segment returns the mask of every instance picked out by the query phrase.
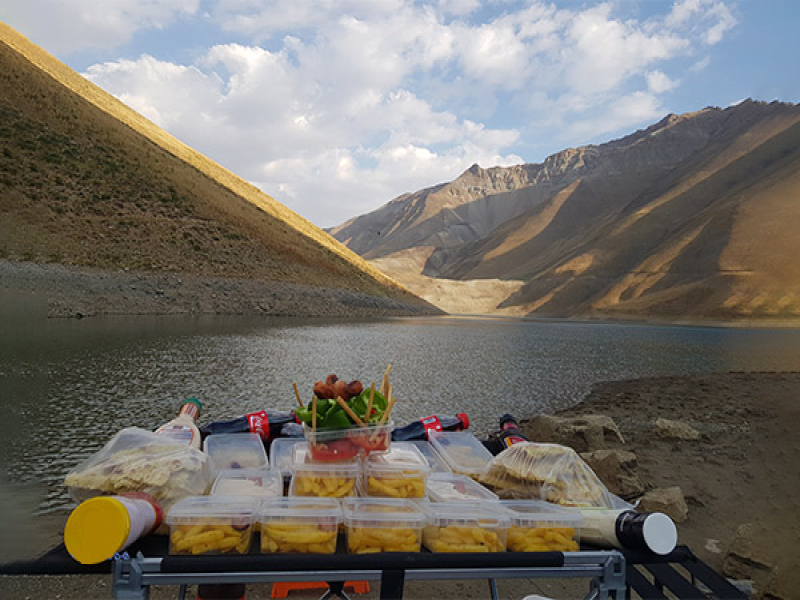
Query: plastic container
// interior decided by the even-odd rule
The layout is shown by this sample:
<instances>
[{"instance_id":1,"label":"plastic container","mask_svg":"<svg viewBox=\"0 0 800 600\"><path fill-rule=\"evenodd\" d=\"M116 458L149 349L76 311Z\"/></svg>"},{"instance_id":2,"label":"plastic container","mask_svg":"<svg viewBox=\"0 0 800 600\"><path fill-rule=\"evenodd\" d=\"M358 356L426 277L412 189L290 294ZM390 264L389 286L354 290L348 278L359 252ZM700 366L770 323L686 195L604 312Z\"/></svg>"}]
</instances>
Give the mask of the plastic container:
<instances>
[{"instance_id":1,"label":"plastic container","mask_svg":"<svg viewBox=\"0 0 800 600\"><path fill-rule=\"evenodd\" d=\"M390 498L348 498L343 501L344 524L346 532L348 553L402 552L419 552L421 548L422 534L427 518L425 513L416 502L411 500Z\"/></svg>"},{"instance_id":2,"label":"plastic container","mask_svg":"<svg viewBox=\"0 0 800 600\"><path fill-rule=\"evenodd\" d=\"M469 432L431 432L430 441L435 448L442 456L454 473L467 475L477 480L494 456L486 449L482 442Z\"/></svg>"},{"instance_id":3,"label":"plastic container","mask_svg":"<svg viewBox=\"0 0 800 600\"><path fill-rule=\"evenodd\" d=\"M258 515L261 534L261 553L300 553L333 554L336 550L339 526L342 521L342 513L339 501L332 498L308 498L293 497L262 501Z\"/></svg>"},{"instance_id":4,"label":"plastic container","mask_svg":"<svg viewBox=\"0 0 800 600\"><path fill-rule=\"evenodd\" d=\"M374 425L344 429L314 430L306 424L304 424L305 437L309 444L313 459L317 461L332 462L351 459L359 455L368 455L372 452L387 451L391 443L391 434L394 428L394 422L390 421L383 425Z\"/></svg>"},{"instance_id":5,"label":"plastic container","mask_svg":"<svg viewBox=\"0 0 800 600\"><path fill-rule=\"evenodd\" d=\"M559 507L547 502L532 500L507 500L500 503L508 510L511 520L507 541L508 549L512 551L528 552L547 551L579 551L580 529L583 519L579 511Z\"/></svg>"},{"instance_id":6,"label":"plastic container","mask_svg":"<svg viewBox=\"0 0 800 600\"><path fill-rule=\"evenodd\" d=\"M407 442L395 442L386 453L373 453L367 459L364 466L363 488L369 496L400 498L421 498L425 496L426 481L430 468L427 461L415 446Z\"/></svg>"},{"instance_id":7,"label":"plastic container","mask_svg":"<svg viewBox=\"0 0 800 600\"><path fill-rule=\"evenodd\" d=\"M269 462L272 469L280 472L287 481L291 478L292 470L292 462L293 450L296 445L301 444L308 445L303 438L279 438L272 441L270 446L269 457Z\"/></svg>"},{"instance_id":8,"label":"plastic container","mask_svg":"<svg viewBox=\"0 0 800 600\"><path fill-rule=\"evenodd\" d=\"M428 523L424 530L423 543L431 552L502 552L506 550L507 533L510 523L510 515L499 504L490 502L480 503L461 502L445 503L431 502L424 506L428 517Z\"/></svg>"},{"instance_id":9,"label":"plastic container","mask_svg":"<svg viewBox=\"0 0 800 600\"><path fill-rule=\"evenodd\" d=\"M176 503L168 512L166 521L170 529L170 554L217 554L230 553L247 554L251 544L254 523L259 503L258 498L243 496L196 496L185 498Z\"/></svg>"},{"instance_id":10,"label":"plastic container","mask_svg":"<svg viewBox=\"0 0 800 600\"><path fill-rule=\"evenodd\" d=\"M433 502L491 502L499 500L498 496L468 476L451 473L434 473L429 476L427 482L427 490L429 499Z\"/></svg>"},{"instance_id":11,"label":"plastic container","mask_svg":"<svg viewBox=\"0 0 800 600\"><path fill-rule=\"evenodd\" d=\"M431 473L441 472L444 473L451 473L452 471L442 456L427 440L413 440L409 442L414 445L426 459L431 469Z\"/></svg>"},{"instance_id":12,"label":"plastic container","mask_svg":"<svg viewBox=\"0 0 800 600\"><path fill-rule=\"evenodd\" d=\"M274 498L283 496L283 478L280 472L270 469L230 469L219 472L211 490L210 495L235 496L254 496L262 498Z\"/></svg>"},{"instance_id":13,"label":"plastic container","mask_svg":"<svg viewBox=\"0 0 800 600\"><path fill-rule=\"evenodd\" d=\"M204 451L210 458L212 473L214 477L222 470L235 469L259 469L268 468L268 462L266 453L260 436L254 433L236 433L232 434L209 435L204 442Z\"/></svg>"},{"instance_id":14,"label":"plastic container","mask_svg":"<svg viewBox=\"0 0 800 600\"><path fill-rule=\"evenodd\" d=\"M310 496L340 498L354 495L356 491L356 485L360 472L360 464L356 461L352 460L347 462L325 463L310 462L293 465L294 470L288 492L290 496Z\"/></svg>"},{"instance_id":15,"label":"plastic container","mask_svg":"<svg viewBox=\"0 0 800 600\"><path fill-rule=\"evenodd\" d=\"M159 505L149 496L143 493L133 493L129 495L111 496L102 496L90 499L78 505L69 516L64 531L64 540L67 551L80 564L97 564L110 559L138 539L155 530L162 523L163 513Z\"/></svg>"}]
</instances>

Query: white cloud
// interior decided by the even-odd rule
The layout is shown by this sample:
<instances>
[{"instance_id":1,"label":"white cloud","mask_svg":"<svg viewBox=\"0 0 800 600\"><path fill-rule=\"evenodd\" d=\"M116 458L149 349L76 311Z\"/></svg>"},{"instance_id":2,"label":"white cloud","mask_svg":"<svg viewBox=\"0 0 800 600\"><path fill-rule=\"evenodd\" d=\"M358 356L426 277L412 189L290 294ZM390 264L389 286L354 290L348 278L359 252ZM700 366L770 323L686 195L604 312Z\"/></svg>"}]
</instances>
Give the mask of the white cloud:
<instances>
[{"instance_id":1,"label":"white cloud","mask_svg":"<svg viewBox=\"0 0 800 600\"><path fill-rule=\"evenodd\" d=\"M316 223L326 226L375 208L397 195L452 178L476 161L485 167L523 162L519 149L538 136L574 144L642 125L663 115L660 96L681 86L672 71L677 60L698 62L693 53L719 41L736 23L722 0L683 0L646 20L621 18L613 4L582 5L567 3L443 0L431 4L397 0L210 0L203 3L204 27L211 27L218 38L236 40L169 56L198 56L197 60L159 57L156 52L98 63L86 69L88 77L189 144L249 180ZM51 8L65 31L76 32L59 38L66 49L121 44L139 31L164 28L199 11L199 0L62 0L20 1L29 22L42 9Z\"/></svg>"},{"instance_id":2,"label":"white cloud","mask_svg":"<svg viewBox=\"0 0 800 600\"><path fill-rule=\"evenodd\" d=\"M198 10L200 0L11 0L0 7L0 18L23 32L34 41L55 54L69 53L92 48L115 48L127 42L140 30L164 28L182 17L195 14Z\"/></svg>"}]
</instances>

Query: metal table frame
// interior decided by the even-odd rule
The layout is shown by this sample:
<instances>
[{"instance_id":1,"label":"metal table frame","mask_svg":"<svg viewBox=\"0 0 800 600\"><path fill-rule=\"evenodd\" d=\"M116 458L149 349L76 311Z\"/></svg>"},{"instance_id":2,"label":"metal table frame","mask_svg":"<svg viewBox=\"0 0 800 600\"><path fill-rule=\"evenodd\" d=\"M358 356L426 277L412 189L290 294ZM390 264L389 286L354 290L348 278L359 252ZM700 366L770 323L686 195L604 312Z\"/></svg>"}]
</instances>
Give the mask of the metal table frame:
<instances>
[{"instance_id":1,"label":"metal table frame","mask_svg":"<svg viewBox=\"0 0 800 600\"><path fill-rule=\"evenodd\" d=\"M458 555L438 554L419 555L409 560L400 559L405 555L383 556L381 561L369 556L342 556L341 566L337 566L336 556L317 557L311 562L305 554L292 561L274 561L267 555L243 565L227 560L205 560L202 570L194 570L186 559L176 561L158 557L146 557L140 553L133 557L122 557L114 562L112 593L119 600L148 600L150 585L180 585L184 591L187 584L230 583L257 583L291 581L312 581L343 582L347 580L380 581L380 599L391 600L402 598L405 580L489 579L492 596L497 597L493 580L504 578L591 578L587 600L614 598L622 600L626 597L626 560L622 553L615 551L585 551L569 553L548 553L564 558L551 565L525 566L531 562L519 553L499 553L495 555L481 555L484 565L458 568Z\"/></svg>"}]
</instances>

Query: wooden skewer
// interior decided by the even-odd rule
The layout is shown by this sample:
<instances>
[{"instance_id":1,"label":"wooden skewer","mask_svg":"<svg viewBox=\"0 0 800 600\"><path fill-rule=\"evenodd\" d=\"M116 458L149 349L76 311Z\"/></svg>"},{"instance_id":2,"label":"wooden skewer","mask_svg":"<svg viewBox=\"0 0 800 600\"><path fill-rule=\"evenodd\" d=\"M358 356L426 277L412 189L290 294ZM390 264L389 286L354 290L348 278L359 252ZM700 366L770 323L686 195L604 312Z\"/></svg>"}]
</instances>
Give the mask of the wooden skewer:
<instances>
[{"instance_id":1,"label":"wooden skewer","mask_svg":"<svg viewBox=\"0 0 800 600\"><path fill-rule=\"evenodd\" d=\"M341 397L337 397L336 401L350 417L359 427L366 427L366 425Z\"/></svg>"},{"instance_id":2,"label":"wooden skewer","mask_svg":"<svg viewBox=\"0 0 800 600\"><path fill-rule=\"evenodd\" d=\"M396 402L396 398L392 397L388 402L387 407L380 420L378 424L378 428L384 426L387 421L392 409L395 402ZM371 436L371 440L374 442L377 439L380 432L376 430Z\"/></svg>"},{"instance_id":3,"label":"wooden skewer","mask_svg":"<svg viewBox=\"0 0 800 600\"><path fill-rule=\"evenodd\" d=\"M372 409L374 397L376 383L377 382L373 381L371 387L370 395L365 415L365 419L367 423L369 423L371 416Z\"/></svg>"},{"instance_id":4,"label":"wooden skewer","mask_svg":"<svg viewBox=\"0 0 800 600\"><path fill-rule=\"evenodd\" d=\"M313 395L312 400L312 431L315 432L317 423L317 399L316 395Z\"/></svg>"},{"instance_id":5,"label":"wooden skewer","mask_svg":"<svg viewBox=\"0 0 800 600\"><path fill-rule=\"evenodd\" d=\"M296 382L293 382L292 384L296 398L298 403L301 408L305 408L299 394L298 389Z\"/></svg>"},{"instance_id":6,"label":"wooden skewer","mask_svg":"<svg viewBox=\"0 0 800 600\"><path fill-rule=\"evenodd\" d=\"M392 364L389 363L385 372L381 388L381 393L388 397L387 391L389 388L389 382L388 378L392 368Z\"/></svg>"}]
</instances>

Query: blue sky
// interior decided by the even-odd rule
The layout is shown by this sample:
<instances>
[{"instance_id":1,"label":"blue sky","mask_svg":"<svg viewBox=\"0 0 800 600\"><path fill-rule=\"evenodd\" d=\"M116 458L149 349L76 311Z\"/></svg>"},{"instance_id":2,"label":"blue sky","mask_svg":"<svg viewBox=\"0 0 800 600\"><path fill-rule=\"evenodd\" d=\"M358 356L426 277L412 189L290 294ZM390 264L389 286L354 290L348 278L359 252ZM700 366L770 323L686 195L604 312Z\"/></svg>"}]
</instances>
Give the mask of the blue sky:
<instances>
[{"instance_id":1,"label":"blue sky","mask_svg":"<svg viewBox=\"0 0 800 600\"><path fill-rule=\"evenodd\" d=\"M540 161L565 148L608 141L658 121L666 114L692 112L707 106L728 106L747 98L796 102L800 99L800 63L797 59L800 3L793 0L624 0L604 2L486 0L441 0L432 3L395 0L26 0L0 3L0 19L180 139L232 170L319 226L331 226L375 209L401 194L453 179L475 162L484 167Z\"/></svg>"}]
</instances>

